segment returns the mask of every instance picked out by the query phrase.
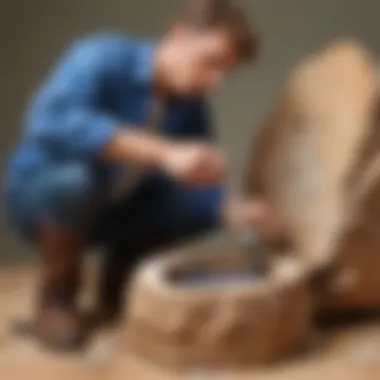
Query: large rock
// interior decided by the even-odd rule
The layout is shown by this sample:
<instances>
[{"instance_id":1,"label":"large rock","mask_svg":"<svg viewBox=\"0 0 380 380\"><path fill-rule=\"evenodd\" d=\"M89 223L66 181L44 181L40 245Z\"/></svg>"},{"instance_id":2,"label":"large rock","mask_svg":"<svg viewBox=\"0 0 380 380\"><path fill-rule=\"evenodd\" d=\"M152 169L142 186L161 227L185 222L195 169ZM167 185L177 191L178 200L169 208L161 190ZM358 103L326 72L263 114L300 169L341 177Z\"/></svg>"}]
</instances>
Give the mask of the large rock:
<instances>
[{"instance_id":1,"label":"large rock","mask_svg":"<svg viewBox=\"0 0 380 380\"><path fill-rule=\"evenodd\" d=\"M376 230L380 219L380 185L377 180L380 170L380 144L377 115L377 82L375 66L366 50L358 44L351 42L333 43L320 53L306 60L293 70L274 111L255 142L252 155L249 161L246 188L249 193L260 193L268 199L281 226L280 231L295 254L313 271L327 269L331 271L322 293L318 295L322 308L337 310L351 308L380 308L380 237Z\"/></svg>"}]
</instances>

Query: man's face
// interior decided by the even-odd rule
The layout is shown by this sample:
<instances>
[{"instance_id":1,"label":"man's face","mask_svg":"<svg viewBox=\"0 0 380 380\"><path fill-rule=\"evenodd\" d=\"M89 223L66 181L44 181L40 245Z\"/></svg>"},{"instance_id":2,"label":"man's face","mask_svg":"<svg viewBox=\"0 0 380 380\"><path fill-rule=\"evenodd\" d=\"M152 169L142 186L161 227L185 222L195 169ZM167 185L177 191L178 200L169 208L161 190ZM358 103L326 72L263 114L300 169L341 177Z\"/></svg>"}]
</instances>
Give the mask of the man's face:
<instances>
[{"instance_id":1,"label":"man's face","mask_svg":"<svg viewBox=\"0 0 380 380\"><path fill-rule=\"evenodd\" d=\"M219 85L232 69L236 66L237 62L236 55L230 40L224 32L219 30L213 30L198 33L185 27L179 27L178 30L174 30L172 36L173 40L172 50L173 64L170 75L170 85L173 91L181 95L188 96L201 94L210 91Z\"/></svg>"}]
</instances>

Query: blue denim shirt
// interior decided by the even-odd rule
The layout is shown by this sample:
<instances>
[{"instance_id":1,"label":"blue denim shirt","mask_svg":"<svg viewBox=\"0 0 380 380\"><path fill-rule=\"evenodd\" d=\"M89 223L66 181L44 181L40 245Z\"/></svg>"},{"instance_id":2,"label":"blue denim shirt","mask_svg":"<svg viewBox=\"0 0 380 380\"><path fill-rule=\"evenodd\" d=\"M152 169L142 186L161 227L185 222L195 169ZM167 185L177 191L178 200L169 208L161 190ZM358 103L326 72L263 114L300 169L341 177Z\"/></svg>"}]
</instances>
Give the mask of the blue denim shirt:
<instances>
[{"instance_id":1,"label":"blue denim shirt","mask_svg":"<svg viewBox=\"0 0 380 380\"><path fill-rule=\"evenodd\" d=\"M105 34L86 37L76 42L63 55L37 92L33 98L25 119L25 131L21 142L11 156L6 177L6 188L8 192L17 192L19 196L28 191L27 183L35 174L62 162L79 160L99 167L105 174L104 178L112 180L110 173L115 171L116 165L105 166L98 161L98 153L110 140L119 128L144 128L147 122L153 95L152 81L153 69L153 59L156 45L154 41L136 39L116 34ZM189 101L177 101L170 104L161 130L162 134L180 138L188 138L211 139L212 135L208 108L203 98ZM205 207L216 208L209 212L217 212L222 194L221 186L203 192Z\"/></svg>"}]
</instances>

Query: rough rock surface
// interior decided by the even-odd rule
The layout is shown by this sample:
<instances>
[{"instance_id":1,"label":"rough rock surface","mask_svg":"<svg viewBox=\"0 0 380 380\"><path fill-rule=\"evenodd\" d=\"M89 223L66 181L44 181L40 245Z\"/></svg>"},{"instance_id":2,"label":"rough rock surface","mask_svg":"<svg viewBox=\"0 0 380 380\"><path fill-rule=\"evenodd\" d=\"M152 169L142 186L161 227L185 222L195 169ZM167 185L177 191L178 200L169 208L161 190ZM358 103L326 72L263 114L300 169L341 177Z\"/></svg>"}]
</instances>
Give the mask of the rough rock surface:
<instances>
[{"instance_id":1,"label":"rough rock surface","mask_svg":"<svg viewBox=\"0 0 380 380\"><path fill-rule=\"evenodd\" d=\"M281 258L273 262L269 275L262 280L242 281L237 280L225 286L213 287L181 286L168 280L168 275L173 269L193 267L199 264L211 268L220 266L220 262L228 263L231 267L243 257L235 252L211 255L207 259L202 255L195 256L193 251L151 261L142 267L132 288L132 297L130 307L128 340L130 349L155 362L174 367L200 366L205 367L232 366L267 362L291 353L306 341L310 331L313 308L305 271L292 258Z\"/></svg>"},{"instance_id":2,"label":"rough rock surface","mask_svg":"<svg viewBox=\"0 0 380 380\"><path fill-rule=\"evenodd\" d=\"M249 193L261 193L270 201L281 224L281 233L290 246L291 250L313 270L328 268L331 272L324 291L319 297L322 309L333 310L376 308L380 307L380 266L379 257L380 241L377 229L380 219L380 140L378 128L378 104L374 63L366 50L354 42L344 41L331 44L324 50L308 58L293 70L275 107L253 148L253 152L248 164L247 189Z\"/></svg>"}]
</instances>

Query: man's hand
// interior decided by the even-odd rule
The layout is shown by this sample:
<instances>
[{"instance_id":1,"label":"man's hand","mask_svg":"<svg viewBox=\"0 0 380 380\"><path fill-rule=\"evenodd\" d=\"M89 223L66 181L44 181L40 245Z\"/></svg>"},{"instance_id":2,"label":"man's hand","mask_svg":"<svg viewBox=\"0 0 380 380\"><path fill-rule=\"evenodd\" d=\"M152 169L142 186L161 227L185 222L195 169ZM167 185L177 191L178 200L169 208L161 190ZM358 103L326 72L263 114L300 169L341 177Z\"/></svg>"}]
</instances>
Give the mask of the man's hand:
<instances>
[{"instance_id":1,"label":"man's hand","mask_svg":"<svg viewBox=\"0 0 380 380\"><path fill-rule=\"evenodd\" d=\"M215 148L209 145L200 143L172 143L167 145L161 157L160 166L167 174L176 179L191 186L204 186L213 185L220 182L223 178L226 171L224 159L219 151Z\"/></svg>"},{"instance_id":2,"label":"man's hand","mask_svg":"<svg viewBox=\"0 0 380 380\"><path fill-rule=\"evenodd\" d=\"M118 132L101 153L101 159L113 162L131 163L148 168L157 168L163 171L175 179L192 186L204 186L213 185L220 182L223 178L225 173L225 164L221 153L214 147L205 143L193 142L172 142L146 132L131 130L122 131Z\"/></svg>"}]
</instances>

